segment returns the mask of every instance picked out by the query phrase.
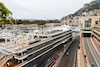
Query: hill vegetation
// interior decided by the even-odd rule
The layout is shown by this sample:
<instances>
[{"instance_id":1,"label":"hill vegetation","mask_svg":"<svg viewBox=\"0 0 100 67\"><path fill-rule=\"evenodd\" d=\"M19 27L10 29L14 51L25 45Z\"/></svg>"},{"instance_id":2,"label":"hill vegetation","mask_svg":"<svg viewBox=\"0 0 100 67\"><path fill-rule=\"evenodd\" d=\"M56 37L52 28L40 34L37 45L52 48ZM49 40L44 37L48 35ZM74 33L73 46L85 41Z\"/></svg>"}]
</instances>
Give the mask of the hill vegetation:
<instances>
[{"instance_id":1,"label":"hill vegetation","mask_svg":"<svg viewBox=\"0 0 100 67\"><path fill-rule=\"evenodd\" d=\"M85 8L82 8L75 12L74 15L77 16L81 15L83 11L84 12L88 12L96 9L100 9L100 3L96 3L98 4L91 5Z\"/></svg>"},{"instance_id":2,"label":"hill vegetation","mask_svg":"<svg viewBox=\"0 0 100 67\"><path fill-rule=\"evenodd\" d=\"M98 3L91 5L90 3L87 7L83 7L81 8L73 14L70 14L62 18L61 20L64 20L65 17L65 20L69 18L71 18L75 16L81 16L83 12L87 12L92 11L96 9L100 9L100 2L96 2Z\"/></svg>"},{"instance_id":3,"label":"hill vegetation","mask_svg":"<svg viewBox=\"0 0 100 67\"><path fill-rule=\"evenodd\" d=\"M43 25L47 23L60 23L60 21L58 20L51 20L47 21L43 20L39 21L40 20L30 21L25 21L17 20L17 22L16 20L17 24L34 24ZM14 20L14 22L15 22L15 21Z\"/></svg>"}]
</instances>

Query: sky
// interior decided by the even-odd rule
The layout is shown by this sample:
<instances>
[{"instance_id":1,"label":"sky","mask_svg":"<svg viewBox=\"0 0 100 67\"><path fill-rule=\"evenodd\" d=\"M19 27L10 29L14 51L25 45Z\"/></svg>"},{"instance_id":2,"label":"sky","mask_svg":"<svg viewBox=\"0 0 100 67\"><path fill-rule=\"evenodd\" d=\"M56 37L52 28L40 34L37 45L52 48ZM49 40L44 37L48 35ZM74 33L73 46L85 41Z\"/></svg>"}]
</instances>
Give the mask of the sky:
<instances>
[{"instance_id":1,"label":"sky","mask_svg":"<svg viewBox=\"0 0 100 67\"><path fill-rule=\"evenodd\" d=\"M13 17L15 19L44 19L42 20L51 19L60 19L64 16L69 15L67 14L71 14L73 13L82 7L84 7L82 6L86 3L88 3L94 0L0 0L0 2L2 2L9 10L13 12L12 18Z\"/></svg>"}]
</instances>

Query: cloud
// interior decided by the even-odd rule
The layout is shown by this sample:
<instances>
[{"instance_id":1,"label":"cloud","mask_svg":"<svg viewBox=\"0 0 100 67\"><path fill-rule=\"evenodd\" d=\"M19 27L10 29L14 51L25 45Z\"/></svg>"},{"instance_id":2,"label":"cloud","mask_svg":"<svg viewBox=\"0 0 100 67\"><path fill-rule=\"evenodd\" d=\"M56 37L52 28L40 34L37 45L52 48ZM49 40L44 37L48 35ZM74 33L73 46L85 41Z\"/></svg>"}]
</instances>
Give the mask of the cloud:
<instances>
[{"instance_id":1,"label":"cloud","mask_svg":"<svg viewBox=\"0 0 100 67\"><path fill-rule=\"evenodd\" d=\"M76 1L72 0L1 0L1 2L3 2L7 8L13 12L13 17L16 18L26 18L41 19L61 19L62 17L71 13L73 13L83 6L83 4L87 3L88 2L93 1L91 0L74 0Z\"/></svg>"}]
</instances>

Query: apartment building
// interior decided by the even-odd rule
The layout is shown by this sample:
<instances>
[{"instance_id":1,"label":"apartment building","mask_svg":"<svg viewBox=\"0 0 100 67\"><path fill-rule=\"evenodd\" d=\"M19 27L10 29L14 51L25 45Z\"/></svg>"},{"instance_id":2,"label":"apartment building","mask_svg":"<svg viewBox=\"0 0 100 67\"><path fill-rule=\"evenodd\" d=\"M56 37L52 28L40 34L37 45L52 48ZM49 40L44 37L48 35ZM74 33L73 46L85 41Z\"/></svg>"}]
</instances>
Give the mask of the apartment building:
<instances>
[{"instance_id":1,"label":"apartment building","mask_svg":"<svg viewBox=\"0 0 100 67\"><path fill-rule=\"evenodd\" d=\"M79 19L80 23L79 23L81 30L81 31L80 35L83 36L90 36L91 35L91 31L95 24L97 24L100 20L100 16L84 16Z\"/></svg>"}]
</instances>

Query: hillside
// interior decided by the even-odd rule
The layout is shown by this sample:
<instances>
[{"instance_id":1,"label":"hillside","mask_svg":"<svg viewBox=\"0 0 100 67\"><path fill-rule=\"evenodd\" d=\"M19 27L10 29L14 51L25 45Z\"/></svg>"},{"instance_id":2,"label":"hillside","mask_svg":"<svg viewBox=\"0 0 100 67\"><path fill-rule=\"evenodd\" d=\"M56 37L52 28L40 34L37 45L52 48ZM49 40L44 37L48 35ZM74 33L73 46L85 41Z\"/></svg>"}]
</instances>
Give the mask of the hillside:
<instances>
[{"instance_id":1,"label":"hillside","mask_svg":"<svg viewBox=\"0 0 100 67\"><path fill-rule=\"evenodd\" d=\"M95 9L100 9L100 3L97 3L97 4L89 6L87 9L89 10L87 11L91 11Z\"/></svg>"},{"instance_id":2,"label":"hillside","mask_svg":"<svg viewBox=\"0 0 100 67\"><path fill-rule=\"evenodd\" d=\"M100 1L93 1L89 3L88 6L80 8L80 9L73 14L70 14L62 18L61 20L64 20L64 18L67 19L67 18L71 18L75 16L79 16L82 15L82 12L88 12L96 9L100 9Z\"/></svg>"},{"instance_id":3,"label":"hillside","mask_svg":"<svg viewBox=\"0 0 100 67\"><path fill-rule=\"evenodd\" d=\"M81 15L82 12L87 12L91 11L95 9L100 9L100 3L96 3L98 4L91 5L85 8L82 8L75 12L74 15L77 16L77 15Z\"/></svg>"}]
</instances>

